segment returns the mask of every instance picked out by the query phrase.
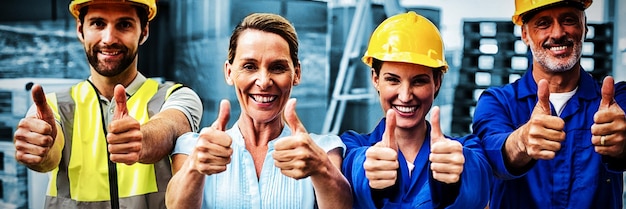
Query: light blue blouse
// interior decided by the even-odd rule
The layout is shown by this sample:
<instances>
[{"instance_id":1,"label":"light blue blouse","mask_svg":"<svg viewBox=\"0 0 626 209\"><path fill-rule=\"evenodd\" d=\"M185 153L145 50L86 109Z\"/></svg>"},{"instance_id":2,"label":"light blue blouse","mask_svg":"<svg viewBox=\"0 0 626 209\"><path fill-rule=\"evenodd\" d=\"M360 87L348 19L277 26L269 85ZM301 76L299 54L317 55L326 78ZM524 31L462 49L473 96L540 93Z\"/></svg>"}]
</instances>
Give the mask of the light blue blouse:
<instances>
[{"instance_id":1,"label":"light blue blouse","mask_svg":"<svg viewBox=\"0 0 626 209\"><path fill-rule=\"evenodd\" d=\"M231 163L227 165L226 172L206 176L205 183L202 208L247 208L256 209L279 208L290 209L294 208L311 209L316 205L313 186L310 177L298 180L286 176L281 173L280 169L274 166L274 160L272 156L276 140L271 140L268 144L268 149L258 181L252 155L246 150L243 137L236 123L232 128L225 132L233 139L232 145L233 153L231 157ZM345 146L339 137L334 135L321 135L309 134L315 143L327 152L336 148L341 148L343 156ZM187 133L178 138L173 154L191 154L198 138L198 133ZM286 126L278 138L290 136L292 131Z\"/></svg>"}]
</instances>

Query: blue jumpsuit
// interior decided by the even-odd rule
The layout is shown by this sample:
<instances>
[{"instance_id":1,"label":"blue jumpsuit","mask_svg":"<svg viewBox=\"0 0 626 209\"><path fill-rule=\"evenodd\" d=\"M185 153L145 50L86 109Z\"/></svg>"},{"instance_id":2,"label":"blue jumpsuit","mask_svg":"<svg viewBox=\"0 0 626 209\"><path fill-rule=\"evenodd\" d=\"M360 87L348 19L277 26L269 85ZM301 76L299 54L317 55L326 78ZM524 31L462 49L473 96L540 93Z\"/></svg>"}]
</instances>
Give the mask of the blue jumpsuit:
<instances>
[{"instance_id":1,"label":"blue jumpsuit","mask_svg":"<svg viewBox=\"0 0 626 209\"><path fill-rule=\"evenodd\" d=\"M410 177L406 160L400 151L398 154L399 168L397 184L393 186L382 190L373 189L369 187L369 182L365 175L363 165L366 159L365 152L371 146L382 140L385 127L385 120L384 118L370 134L360 134L350 131L340 135L347 148L346 156L343 162L342 171L352 186L354 198L354 208L464 208L485 208L489 195L491 170L481 149L478 138L471 136L458 139L464 146L463 151L465 159L465 164L460 181L454 184L447 184L434 180L431 173L428 158L430 151L430 136L427 135L419 152L413 162L415 166ZM426 132L430 134L430 124Z\"/></svg>"},{"instance_id":2,"label":"blue jumpsuit","mask_svg":"<svg viewBox=\"0 0 626 209\"><path fill-rule=\"evenodd\" d=\"M565 122L566 139L561 143L561 147L553 160L533 160L524 172L520 174L510 173L505 166L502 151L506 139L513 131L527 122L537 101L537 85L533 78L531 67L523 77L515 82L501 87L488 89L481 96L475 110L473 127L475 133L481 138L487 157L497 178L494 182L490 204L492 208L622 208L622 191L623 185L622 172L626 164L626 159L616 159L596 153L591 142L591 129L594 115L598 109L601 98L601 86L587 73L581 69L577 92L567 102L563 111L560 116ZM626 84L621 82L615 85L615 99L621 107L626 107ZM551 112L555 115L554 107Z\"/></svg>"}]
</instances>

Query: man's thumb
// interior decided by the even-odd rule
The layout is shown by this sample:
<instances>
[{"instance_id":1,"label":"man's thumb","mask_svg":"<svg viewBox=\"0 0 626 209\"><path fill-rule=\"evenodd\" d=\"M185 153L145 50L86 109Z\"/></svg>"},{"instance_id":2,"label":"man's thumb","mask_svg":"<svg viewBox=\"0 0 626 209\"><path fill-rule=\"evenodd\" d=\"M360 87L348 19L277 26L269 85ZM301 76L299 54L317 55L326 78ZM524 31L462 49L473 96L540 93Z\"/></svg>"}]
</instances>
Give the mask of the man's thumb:
<instances>
[{"instance_id":1,"label":"man's thumb","mask_svg":"<svg viewBox=\"0 0 626 209\"><path fill-rule=\"evenodd\" d=\"M535 107L535 110L540 109L542 114L552 115L551 114L550 103L549 99L550 95L549 88L549 82L543 79L538 82L537 87L537 95L538 99L537 103Z\"/></svg>"},{"instance_id":2,"label":"man's thumb","mask_svg":"<svg viewBox=\"0 0 626 209\"><path fill-rule=\"evenodd\" d=\"M382 142L385 146L395 150L397 151L398 149L395 139L396 118L396 114L394 110L390 109L386 111L385 130L383 136Z\"/></svg>"},{"instance_id":3,"label":"man's thumb","mask_svg":"<svg viewBox=\"0 0 626 209\"><path fill-rule=\"evenodd\" d=\"M47 100L44 92L42 87L40 85L36 84L32 87L31 93L32 97L34 103L37 108L37 118L41 119L47 122L52 125L55 124L54 121L54 116L51 109L47 103Z\"/></svg>"},{"instance_id":4,"label":"man's thumb","mask_svg":"<svg viewBox=\"0 0 626 209\"><path fill-rule=\"evenodd\" d=\"M49 105L48 106L46 96L43 89L40 85L36 84L32 87L31 92L32 98L35 105L37 109L37 118L42 120L46 122L51 126L52 129L52 133L53 139L56 135L56 124L53 112Z\"/></svg>"},{"instance_id":5,"label":"man's thumb","mask_svg":"<svg viewBox=\"0 0 626 209\"><path fill-rule=\"evenodd\" d=\"M437 141L441 141L446 139L441 130L440 121L440 109L438 106L434 106L431 110L431 114L430 119L431 128L430 135L431 145Z\"/></svg>"},{"instance_id":6,"label":"man's thumb","mask_svg":"<svg viewBox=\"0 0 626 209\"><path fill-rule=\"evenodd\" d=\"M284 111L284 118L287 124L291 130L292 131L292 135L298 133L307 133L307 132L304 126L298 117L296 113L295 108L297 100L294 98L292 98L287 101Z\"/></svg>"},{"instance_id":7,"label":"man's thumb","mask_svg":"<svg viewBox=\"0 0 626 209\"><path fill-rule=\"evenodd\" d=\"M610 105L613 104L614 100L614 80L611 76L607 76L603 81L601 90L601 94L602 96L600 104L600 108L609 108Z\"/></svg>"},{"instance_id":8,"label":"man's thumb","mask_svg":"<svg viewBox=\"0 0 626 209\"><path fill-rule=\"evenodd\" d=\"M113 121L114 120L120 119L128 115L128 111L126 101L127 101L126 96L125 88L121 85L119 84L115 86L114 91L114 100L116 101L116 105L113 117Z\"/></svg>"},{"instance_id":9,"label":"man's thumb","mask_svg":"<svg viewBox=\"0 0 626 209\"><path fill-rule=\"evenodd\" d=\"M228 100L224 99L222 101L221 99L217 120L211 125L216 129L221 131L225 131L227 125L230 118L230 104Z\"/></svg>"}]
</instances>

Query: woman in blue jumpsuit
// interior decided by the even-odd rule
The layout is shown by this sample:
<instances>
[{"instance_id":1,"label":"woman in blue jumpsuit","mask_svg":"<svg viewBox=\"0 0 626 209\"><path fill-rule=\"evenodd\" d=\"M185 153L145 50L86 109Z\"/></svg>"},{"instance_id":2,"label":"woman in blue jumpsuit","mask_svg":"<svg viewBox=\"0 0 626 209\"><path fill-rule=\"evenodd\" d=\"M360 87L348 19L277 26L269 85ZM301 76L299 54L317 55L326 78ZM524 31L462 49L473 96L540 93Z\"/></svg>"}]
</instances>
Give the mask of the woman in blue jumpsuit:
<instances>
[{"instance_id":1,"label":"woman in blue jumpsuit","mask_svg":"<svg viewBox=\"0 0 626 209\"><path fill-rule=\"evenodd\" d=\"M491 170L485 158L477 138L470 136L459 139L449 139L442 134L439 125L439 107L433 107L430 124L425 119L441 86L443 75L447 70L442 41L437 28L428 20L412 11L391 17L381 23L373 33L363 60L371 68L372 82L379 94L381 106L386 115L370 134L361 134L351 131L344 133L341 137L347 148L342 171L352 185L354 197L354 208L485 208L489 195Z\"/></svg>"}]
</instances>

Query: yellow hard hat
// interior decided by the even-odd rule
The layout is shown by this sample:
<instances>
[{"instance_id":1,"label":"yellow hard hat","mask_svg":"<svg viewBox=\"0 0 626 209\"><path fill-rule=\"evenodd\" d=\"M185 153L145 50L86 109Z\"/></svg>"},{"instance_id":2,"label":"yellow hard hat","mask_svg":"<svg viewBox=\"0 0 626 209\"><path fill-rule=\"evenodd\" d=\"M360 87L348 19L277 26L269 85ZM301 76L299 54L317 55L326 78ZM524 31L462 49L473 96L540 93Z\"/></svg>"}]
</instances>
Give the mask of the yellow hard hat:
<instances>
[{"instance_id":1,"label":"yellow hard hat","mask_svg":"<svg viewBox=\"0 0 626 209\"><path fill-rule=\"evenodd\" d=\"M78 18L80 9L85 6L98 3L128 3L137 5L142 6L147 9L148 17L148 21L152 20L156 15L157 11L156 0L73 0L69 6L70 13L76 18Z\"/></svg>"},{"instance_id":2,"label":"yellow hard hat","mask_svg":"<svg viewBox=\"0 0 626 209\"><path fill-rule=\"evenodd\" d=\"M593 0L515 0L515 12L512 18L513 23L520 25L524 24L522 19L525 13L555 4L560 3L564 3L566 4L573 3L578 6L581 6L582 9L586 9L592 4Z\"/></svg>"},{"instance_id":3,"label":"yellow hard hat","mask_svg":"<svg viewBox=\"0 0 626 209\"><path fill-rule=\"evenodd\" d=\"M442 68L444 73L448 70L448 65L445 60L443 42L440 34L436 26L430 21L422 16L412 11L395 15L383 21L375 30L371 36L367 50L362 59L364 63L371 67L373 58L383 61L403 62L417 64L433 68Z\"/></svg>"}]
</instances>

